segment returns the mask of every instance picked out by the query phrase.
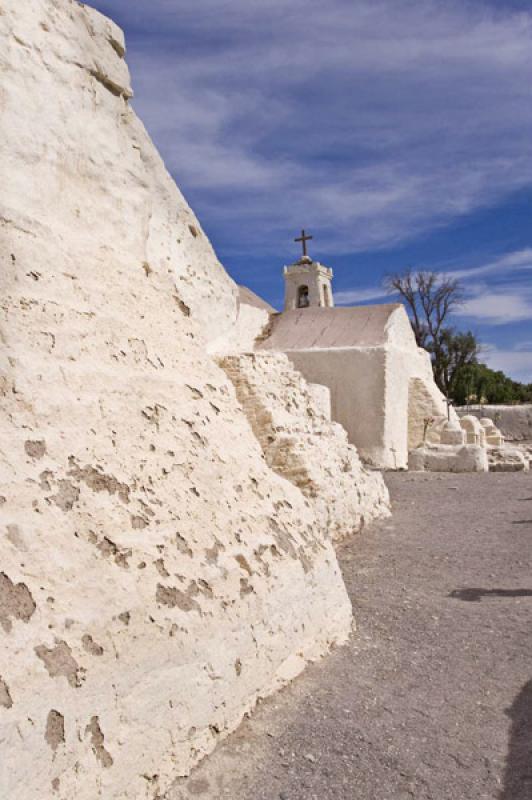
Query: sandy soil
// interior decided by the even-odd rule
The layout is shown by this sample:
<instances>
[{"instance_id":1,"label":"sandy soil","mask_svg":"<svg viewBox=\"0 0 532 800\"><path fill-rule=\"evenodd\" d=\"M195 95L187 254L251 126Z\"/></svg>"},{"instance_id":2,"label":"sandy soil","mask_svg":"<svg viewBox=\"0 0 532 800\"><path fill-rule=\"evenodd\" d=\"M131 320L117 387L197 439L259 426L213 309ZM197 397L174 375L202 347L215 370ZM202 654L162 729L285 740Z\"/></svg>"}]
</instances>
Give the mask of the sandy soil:
<instances>
[{"instance_id":1,"label":"sandy soil","mask_svg":"<svg viewBox=\"0 0 532 800\"><path fill-rule=\"evenodd\" d=\"M344 545L339 553L346 582L351 595L358 627L350 643L313 667L281 693L268 700L186 780L177 781L165 800L230 798L234 800L481 800L532 800L532 473L467 475L463 476L402 473L387 476L394 504L394 519L376 525Z\"/></svg>"}]
</instances>

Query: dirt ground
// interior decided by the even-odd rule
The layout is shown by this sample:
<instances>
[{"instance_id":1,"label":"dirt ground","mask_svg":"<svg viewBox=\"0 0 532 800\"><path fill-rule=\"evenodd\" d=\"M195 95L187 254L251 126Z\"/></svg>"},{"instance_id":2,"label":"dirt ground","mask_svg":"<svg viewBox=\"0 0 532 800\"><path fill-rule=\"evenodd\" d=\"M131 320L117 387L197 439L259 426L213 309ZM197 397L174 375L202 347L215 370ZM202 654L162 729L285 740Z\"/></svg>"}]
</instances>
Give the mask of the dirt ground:
<instances>
[{"instance_id":1,"label":"dirt ground","mask_svg":"<svg viewBox=\"0 0 532 800\"><path fill-rule=\"evenodd\" d=\"M398 800L481 800L532 800L532 473L464 475L404 473L387 475L395 515L342 545L339 555L358 627L349 644L313 666L282 692L264 702L187 780L177 782L165 800Z\"/></svg>"}]
</instances>

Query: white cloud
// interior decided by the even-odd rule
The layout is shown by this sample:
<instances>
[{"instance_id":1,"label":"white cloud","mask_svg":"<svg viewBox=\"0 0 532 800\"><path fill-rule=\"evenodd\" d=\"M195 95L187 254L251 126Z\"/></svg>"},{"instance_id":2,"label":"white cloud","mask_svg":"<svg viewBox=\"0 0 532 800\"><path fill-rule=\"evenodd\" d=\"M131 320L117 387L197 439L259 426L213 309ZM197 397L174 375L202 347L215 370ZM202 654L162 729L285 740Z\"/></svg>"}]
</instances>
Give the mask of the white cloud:
<instances>
[{"instance_id":1,"label":"white cloud","mask_svg":"<svg viewBox=\"0 0 532 800\"><path fill-rule=\"evenodd\" d=\"M524 248L524 249L508 253L484 264L479 266L454 270L448 274L452 277L460 279L473 279L490 274L501 276L511 271L532 270L532 248Z\"/></svg>"},{"instance_id":2,"label":"white cloud","mask_svg":"<svg viewBox=\"0 0 532 800\"><path fill-rule=\"evenodd\" d=\"M517 351L527 352L528 351L532 352L532 340L524 340L516 344L515 349Z\"/></svg>"},{"instance_id":3,"label":"white cloud","mask_svg":"<svg viewBox=\"0 0 532 800\"><path fill-rule=\"evenodd\" d=\"M486 362L489 367L496 370L500 370L514 379L526 383L532 383L532 347L527 350L506 350L495 347L491 347L482 354L482 360Z\"/></svg>"},{"instance_id":4,"label":"white cloud","mask_svg":"<svg viewBox=\"0 0 532 800\"><path fill-rule=\"evenodd\" d=\"M506 291L494 291L488 289L479 293L475 296L467 299L463 305L455 311L455 315L471 317L493 325L501 325L524 320L532 320L532 292L524 290L522 294Z\"/></svg>"},{"instance_id":5,"label":"white cloud","mask_svg":"<svg viewBox=\"0 0 532 800\"><path fill-rule=\"evenodd\" d=\"M389 298L389 292L381 286L377 286L363 289L356 289L334 292L335 305L350 305L368 303L371 301L380 300L384 298Z\"/></svg>"},{"instance_id":6,"label":"white cloud","mask_svg":"<svg viewBox=\"0 0 532 800\"><path fill-rule=\"evenodd\" d=\"M130 43L137 107L183 190L193 192L196 209L221 231L225 251L260 245L262 252L278 249L290 230L313 225L324 249L345 252L388 246L448 222L456 216L496 202L513 191L532 185L531 110L529 91L532 80L532 14L492 9L481 3L427 0L199 0L193 5L166 0L138 3L122 0L100 0L101 9L131 20L137 33Z\"/></svg>"},{"instance_id":7,"label":"white cloud","mask_svg":"<svg viewBox=\"0 0 532 800\"><path fill-rule=\"evenodd\" d=\"M454 315L493 325L503 325L526 320L532 321L532 283L528 278L523 282L523 273L532 270L532 248L527 248L522 250L509 252L476 267L453 270L439 270L442 279L447 277L458 278L465 290L465 302L454 311ZM366 289L350 288L335 293L336 302L340 305L373 301L384 297L397 296L380 285ZM484 278L493 276L495 286L487 283Z\"/></svg>"}]
</instances>

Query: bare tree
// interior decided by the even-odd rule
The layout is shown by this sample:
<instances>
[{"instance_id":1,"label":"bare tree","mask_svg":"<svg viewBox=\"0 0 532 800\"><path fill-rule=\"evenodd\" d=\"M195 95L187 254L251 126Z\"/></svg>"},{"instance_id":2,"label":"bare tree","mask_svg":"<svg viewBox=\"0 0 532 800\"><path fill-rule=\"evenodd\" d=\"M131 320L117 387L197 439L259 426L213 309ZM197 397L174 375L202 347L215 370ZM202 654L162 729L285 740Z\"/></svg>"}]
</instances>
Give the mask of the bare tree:
<instances>
[{"instance_id":1,"label":"bare tree","mask_svg":"<svg viewBox=\"0 0 532 800\"><path fill-rule=\"evenodd\" d=\"M407 307L418 346L427 349L431 355L435 380L441 390L449 397L459 370L467 364L475 363L479 348L472 333L459 334L448 324L450 315L463 303L463 291L459 282L455 279L444 277L435 272L422 271L414 272L409 270L404 273L387 276L385 283L390 292L398 293Z\"/></svg>"}]
</instances>

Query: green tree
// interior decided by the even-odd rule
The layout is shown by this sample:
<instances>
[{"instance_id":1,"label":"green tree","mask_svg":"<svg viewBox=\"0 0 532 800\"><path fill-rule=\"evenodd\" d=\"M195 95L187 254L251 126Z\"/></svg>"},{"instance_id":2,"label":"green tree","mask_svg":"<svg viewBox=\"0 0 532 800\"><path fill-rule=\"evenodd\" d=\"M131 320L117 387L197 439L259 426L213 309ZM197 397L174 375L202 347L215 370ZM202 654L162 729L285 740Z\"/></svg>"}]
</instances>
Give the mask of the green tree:
<instances>
[{"instance_id":1,"label":"green tree","mask_svg":"<svg viewBox=\"0 0 532 800\"><path fill-rule=\"evenodd\" d=\"M510 404L532 402L532 385L523 384L512 380L501 371L494 371L483 363L469 364L461 369L457 376L453 392L453 398L458 405L464 405L470 403Z\"/></svg>"},{"instance_id":2,"label":"green tree","mask_svg":"<svg viewBox=\"0 0 532 800\"><path fill-rule=\"evenodd\" d=\"M433 359L433 368L437 384L448 398L455 400L456 389L462 373L465 369L476 365L479 348L477 340L473 333L469 331L465 333L456 332L450 328L445 328L442 332L438 359Z\"/></svg>"}]
</instances>

